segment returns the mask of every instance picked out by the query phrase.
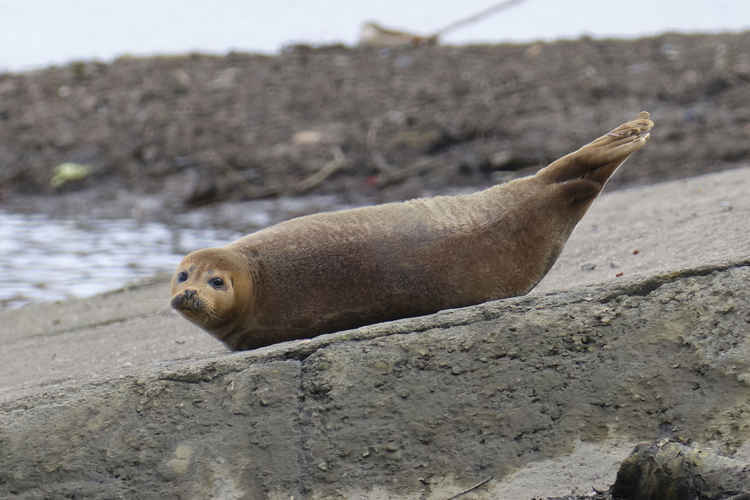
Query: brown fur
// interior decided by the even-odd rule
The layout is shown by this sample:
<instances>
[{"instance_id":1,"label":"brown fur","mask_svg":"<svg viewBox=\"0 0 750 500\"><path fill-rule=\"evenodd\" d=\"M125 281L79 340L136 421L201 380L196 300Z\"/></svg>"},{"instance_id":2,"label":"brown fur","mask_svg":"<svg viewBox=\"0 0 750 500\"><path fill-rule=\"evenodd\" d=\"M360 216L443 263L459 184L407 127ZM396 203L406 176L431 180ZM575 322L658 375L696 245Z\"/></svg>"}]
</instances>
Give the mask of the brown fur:
<instances>
[{"instance_id":1,"label":"brown fur","mask_svg":"<svg viewBox=\"0 0 750 500\"><path fill-rule=\"evenodd\" d=\"M435 197L300 217L263 229L221 248L199 250L188 255L179 266L172 284L172 305L189 320L202 327L233 349L247 349L398 318L420 315L528 293L552 267L571 232L617 167L646 143L653 123L644 111L637 118L543 168L537 174L469 195ZM225 289L215 290L207 281L214 276L224 277ZM181 282L177 278L183 270L188 278Z\"/></svg>"}]
</instances>

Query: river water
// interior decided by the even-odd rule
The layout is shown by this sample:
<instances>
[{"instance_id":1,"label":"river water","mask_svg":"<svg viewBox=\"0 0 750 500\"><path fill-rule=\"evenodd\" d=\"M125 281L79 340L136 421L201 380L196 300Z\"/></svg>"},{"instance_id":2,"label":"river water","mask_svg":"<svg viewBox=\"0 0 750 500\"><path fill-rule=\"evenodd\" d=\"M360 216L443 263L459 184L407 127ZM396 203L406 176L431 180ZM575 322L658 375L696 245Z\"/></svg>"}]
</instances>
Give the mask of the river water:
<instances>
[{"instance_id":1,"label":"river water","mask_svg":"<svg viewBox=\"0 0 750 500\"><path fill-rule=\"evenodd\" d=\"M29 303L53 301L89 296L118 288L127 283L165 271L171 272L186 253L199 248L223 245L245 234L288 218L308 213L345 207L333 197L318 196L299 199L284 199L232 204L189 212L165 222L127 218L112 218L51 216L37 213L20 213L0 210L0 309L19 307Z\"/></svg>"},{"instance_id":2,"label":"river water","mask_svg":"<svg viewBox=\"0 0 750 500\"><path fill-rule=\"evenodd\" d=\"M172 228L157 222L141 222L125 219L94 219L84 220L52 218L38 214L17 214L0 212L0 307L16 307L32 302L61 300L76 297L82 297L117 288L130 281L174 268L187 251L200 247L222 245L238 235L228 230L203 230L192 228Z\"/></svg>"}]
</instances>

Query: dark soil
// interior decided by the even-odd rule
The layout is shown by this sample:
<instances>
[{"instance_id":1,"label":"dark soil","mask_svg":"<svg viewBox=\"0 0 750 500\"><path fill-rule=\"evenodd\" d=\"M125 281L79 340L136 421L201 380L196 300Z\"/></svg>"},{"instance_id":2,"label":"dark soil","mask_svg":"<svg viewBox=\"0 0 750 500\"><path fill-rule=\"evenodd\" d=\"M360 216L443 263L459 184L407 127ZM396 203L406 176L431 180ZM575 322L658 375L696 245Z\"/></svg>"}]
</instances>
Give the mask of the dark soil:
<instances>
[{"instance_id":1,"label":"dark soil","mask_svg":"<svg viewBox=\"0 0 750 500\"><path fill-rule=\"evenodd\" d=\"M122 58L111 63L83 62L21 74L0 74L0 201L11 207L42 194L50 211L70 197L89 196L93 205L110 203L120 192L157 196L165 213L211 203L306 193L338 194L346 201L360 203L400 199L467 186L481 187L530 172L647 109L656 121L651 144L614 177L609 189L695 175L748 163L750 156L750 32L718 35L665 35L631 41L584 39L554 43L456 47L409 47L394 49L294 46L276 57L233 53L223 57L189 55L182 57ZM55 167L65 161L90 165L91 175L55 188L50 183Z\"/></svg>"}]
</instances>

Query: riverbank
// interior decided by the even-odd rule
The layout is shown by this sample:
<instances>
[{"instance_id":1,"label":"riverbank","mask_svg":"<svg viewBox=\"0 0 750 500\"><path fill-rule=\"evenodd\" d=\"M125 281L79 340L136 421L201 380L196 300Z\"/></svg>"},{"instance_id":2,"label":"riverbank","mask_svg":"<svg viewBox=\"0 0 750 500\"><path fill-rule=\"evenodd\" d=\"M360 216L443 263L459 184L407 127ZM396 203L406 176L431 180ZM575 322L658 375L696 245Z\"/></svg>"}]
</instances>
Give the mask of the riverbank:
<instances>
[{"instance_id":1,"label":"riverbank","mask_svg":"<svg viewBox=\"0 0 750 500\"><path fill-rule=\"evenodd\" d=\"M185 217L202 225L244 232L257 227L259 214L245 203L315 196L320 205L280 204L266 222L318 210L478 188L529 173L645 109L657 122L649 145L625 164L579 224L553 270L529 296L358 329L234 354L168 309L167 274L93 297L0 311L0 496L12 498L86 497L307 498L446 498L489 478L474 498L582 496L611 486L619 464L639 441L668 437L709 447L750 464L748 332L750 246L746 224L750 214L750 33L727 35L665 35L633 41L583 39L571 42L469 47L420 47L387 50L293 47L276 58L244 54L118 60L111 64L83 63L0 77L0 203L4 210L176 222Z\"/></svg>"},{"instance_id":2,"label":"riverbank","mask_svg":"<svg viewBox=\"0 0 750 500\"><path fill-rule=\"evenodd\" d=\"M651 144L608 184L610 190L731 168L750 160L750 54L750 32L718 35L664 35L636 40L583 40L519 45L411 47L382 50L334 46L318 48L294 45L277 57L235 53L222 57L195 54L181 57L121 58L110 64L83 62L21 74L0 74L0 203L8 208L46 212L169 219L197 207L241 200L308 194L336 195L344 205L389 201L464 188L474 189L529 173L646 109L657 123ZM56 170L61 164L73 163L87 168L80 170Z\"/></svg>"},{"instance_id":3,"label":"riverbank","mask_svg":"<svg viewBox=\"0 0 750 500\"><path fill-rule=\"evenodd\" d=\"M744 463L750 462L749 430L744 415L749 411L747 318L750 245L746 222L750 214L750 166L720 173L607 194L598 200L576 229L556 266L531 295L234 354L168 309L167 276L90 299L37 305L0 313L0 380L0 439L6 451L0 464L0 494L25 498L73 494L162 498L177 491L186 496L271 498L306 497L333 498L446 498L489 477L494 478L473 498L525 498L583 494L612 485L618 466L637 442L667 436L708 444Z\"/></svg>"}]
</instances>

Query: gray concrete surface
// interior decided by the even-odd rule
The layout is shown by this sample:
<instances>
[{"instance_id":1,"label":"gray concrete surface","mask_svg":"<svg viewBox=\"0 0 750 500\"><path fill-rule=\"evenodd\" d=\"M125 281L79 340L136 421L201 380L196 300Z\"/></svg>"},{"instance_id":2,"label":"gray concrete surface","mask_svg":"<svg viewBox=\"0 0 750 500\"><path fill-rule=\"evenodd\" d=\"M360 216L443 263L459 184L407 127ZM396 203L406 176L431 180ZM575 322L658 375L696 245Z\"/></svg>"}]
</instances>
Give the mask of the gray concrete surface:
<instances>
[{"instance_id":1,"label":"gray concrete surface","mask_svg":"<svg viewBox=\"0 0 750 500\"><path fill-rule=\"evenodd\" d=\"M31 306L0 315L0 497L37 498L77 495L112 498L367 498L445 498L489 476L492 480L467 498L519 498L585 492L612 484L618 465L636 442L670 432L713 443L728 453L747 454L750 360L750 303L746 284L750 274L750 167L602 196L583 219L549 276L528 296L233 354L168 309L167 277L86 300Z\"/></svg>"}]
</instances>

